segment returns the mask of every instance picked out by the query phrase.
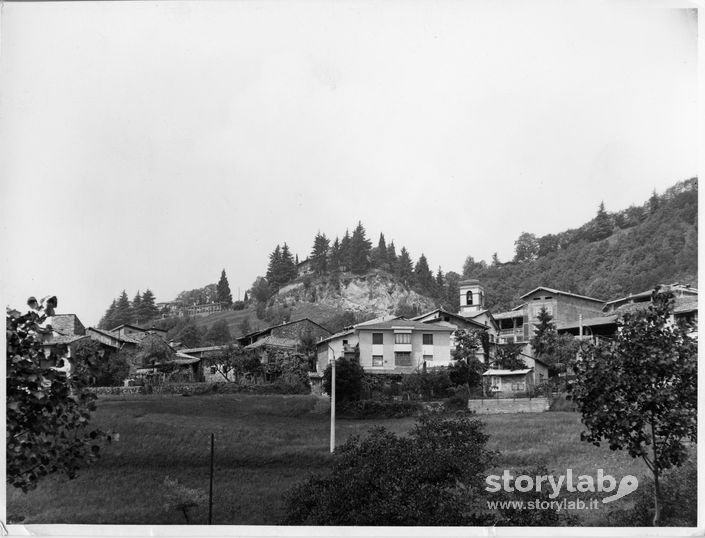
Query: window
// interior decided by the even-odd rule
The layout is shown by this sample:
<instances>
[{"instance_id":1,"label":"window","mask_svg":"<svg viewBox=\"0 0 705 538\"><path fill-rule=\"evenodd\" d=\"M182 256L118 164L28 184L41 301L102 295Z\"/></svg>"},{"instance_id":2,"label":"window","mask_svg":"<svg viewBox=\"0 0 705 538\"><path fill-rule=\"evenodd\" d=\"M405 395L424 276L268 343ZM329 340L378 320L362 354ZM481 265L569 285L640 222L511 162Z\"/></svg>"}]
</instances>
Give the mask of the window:
<instances>
[{"instance_id":1,"label":"window","mask_svg":"<svg viewBox=\"0 0 705 538\"><path fill-rule=\"evenodd\" d=\"M373 355L372 358L372 366L375 367L382 367L383 365L383 356L381 355Z\"/></svg>"},{"instance_id":2,"label":"window","mask_svg":"<svg viewBox=\"0 0 705 538\"><path fill-rule=\"evenodd\" d=\"M217 370L218 369L214 366L211 366L210 369L210 373L212 374L216 374Z\"/></svg>"},{"instance_id":3,"label":"window","mask_svg":"<svg viewBox=\"0 0 705 538\"><path fill-rule=\"evenodd\" d=\"M466 294L466 304L469 305L473 305L473 296L472 291L468 291Z\"/></svg>"},{"instance_id":4,"label":"window","mask_svg":"<svg viewBox=\"0 0 705 538\"><path fill-rule=\"evenodd\" d=\"M373 341L372 340L373 345L379 345L383 344L383 333L373 333L372 337Z\"/></svg>"},{"instance_id":5,"label":"window","mask_svg":"<svg viewBox=\"0 0 705 538\"><path fill-rule=\"evenodd\" d=\"M412 366L411 357L411 352L395 352L395 366Z\"/></svg>"},{"instance_id":6,"label":"window","mask_svg":"<svg viewBox=\"0 0 705 538\"><path fill-rule=\"evenodd\" d=\"M411 342L411 334L409 333L395 333L395 344L410 344Z\"/></svg>"},{"instance_id":7,"label":"window","mask_svg":"<svg viewBox=\"0 0 705 538\"><path fill-rule=\"evenodd\" d=\"M342 342L343 346L347 346L348 344L348 340L343 340Z\"/></svg>"},{"instance_id":8,"label":"window","mask_svg":"<svg viewBox=\"0 0 705 538\"><path fill-rule=\"evenodd\" d=\"M423 345L433 345L433 334L423 334Z\"/></svg>"},{"instance_id":9,"label":"window","mask_svg":"<svg viewBox=\"0 0 705 538\"><path fill-rule=\"evenodd\" d=\"M433 355L423 355L423 361L426 362L432 362L433 360Z\"/></svg>"}]
</instances>

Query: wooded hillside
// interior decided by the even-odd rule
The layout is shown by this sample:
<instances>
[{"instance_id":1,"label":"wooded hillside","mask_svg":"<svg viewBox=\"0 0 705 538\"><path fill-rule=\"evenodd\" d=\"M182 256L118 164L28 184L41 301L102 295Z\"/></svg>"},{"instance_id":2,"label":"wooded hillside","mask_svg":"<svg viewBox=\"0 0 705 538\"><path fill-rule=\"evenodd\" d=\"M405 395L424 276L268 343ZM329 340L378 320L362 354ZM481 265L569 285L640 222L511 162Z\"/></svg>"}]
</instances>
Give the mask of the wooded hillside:
<instances>
[{"instance_id":1,"label":"wooded hillside","mask_svg":"<svg viewBox=\"0 0 705 538\"><path fill-rule=\"evenodd\" d=\"M606 213L602 204L595 218L579 228L537 238L529 233L523 233L515 243L516 251L514 261L502 264L495 258L491 264L476 262L470 257L465 262L463 277L479 279L485 287L487 304L492 311L500 311L519 305L521 295L538 286L550 287L607 300L646 290L658 284L678 282L697 286L697 210L698 198L697 177L675 185L659 196L655 192L646 203L615 213Z\"/></svg>"}]
</instances>

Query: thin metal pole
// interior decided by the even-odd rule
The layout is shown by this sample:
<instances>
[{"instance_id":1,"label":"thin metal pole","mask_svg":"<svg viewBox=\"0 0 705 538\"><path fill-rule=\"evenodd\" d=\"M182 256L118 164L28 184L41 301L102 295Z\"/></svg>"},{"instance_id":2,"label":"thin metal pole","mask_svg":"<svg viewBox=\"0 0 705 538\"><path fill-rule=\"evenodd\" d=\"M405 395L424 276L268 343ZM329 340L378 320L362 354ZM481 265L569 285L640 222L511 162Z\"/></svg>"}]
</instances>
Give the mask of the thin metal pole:
<instances>
[{"instance_id":1,"label":"thin metal pole","mask_svg":"<svg viewBox=\"0 0 705 538\"><path fill-rule=\"evenodd\" d=\"M334 356L332 361L331 382L332 387L331 392L331 414L330 437L330 452L333 453L335 448L335 418L336 396L335 367L336 361Z\"/></svg>"},{"instance_id":2,"label":"thin metal pole","mask_svg":"<svg viewBox=\"0 0 705 538\"><path fill-rule=\"evenodd\" d=\"M211 443L210 466L210 473L209 496L209 503L208 524L211 525L212 523L212 512L213 490L214 462L214 435L215 434L211 433Z\"/></svg>"}]
</instances>

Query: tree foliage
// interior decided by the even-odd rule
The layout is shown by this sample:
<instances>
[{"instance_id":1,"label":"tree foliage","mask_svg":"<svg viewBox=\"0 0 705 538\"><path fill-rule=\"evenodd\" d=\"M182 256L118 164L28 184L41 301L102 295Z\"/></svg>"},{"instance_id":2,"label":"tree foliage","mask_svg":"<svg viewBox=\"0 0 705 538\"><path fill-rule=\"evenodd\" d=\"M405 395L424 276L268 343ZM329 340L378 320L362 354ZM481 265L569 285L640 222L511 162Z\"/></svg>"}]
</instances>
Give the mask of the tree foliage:
<instances>
[{"instance_id":1,"label":"tree foliage","mask_svg":"<svg viewBox=\"0 0 705 538\"><path fill-rule=\"evenodd\" d=\"M19 316L8 314L6 318L6 380L7 396L6 403L7 483L26 492L36 487L40 479L54 473L61 473L71 478L75 477L80 468L92 462L98 457L102 444L111 439L111 435L97 429L89 431L88 424L97 398L88 388L99 356L86 353L77 358L70 375L56 369L61 358L54 355L44 356L35 325L41 320L35 312Z\"/></svg>"},{"instance_id":2,"label":"tree foliage","mask_svg":"<svg viewBox=\"0 0 705 538\"><path fill-rule=\"evenodd\" d=\"M408 436L399 436L382 428L374 428L365 439L354 435L336 450L332 470L326 475L315 476L294 488L287 496L287 516L284 524L306 525L470 525L491 524L492 518L479 501L483 494L484 472L494 456L485 446L488 439L481 421L467 418L448 419L435 416L422 416Z\"/></svg>"},{"instance_id":3,"label":"tree foliage","mask_svg":"<svg viewBox=\"0 0 705 538\"><path fill-rule=\"evenodd\" d=\"M339 357L335 362L336 369L335 374L336 402L336 406L349 401L358 401L361 397L363 386L364 370L360 364L358 357L350 358ZM332 365L329 364L324 371L323 386L326 393L332 395Z\"/></svg>"},{"instance_id":4,"label":"tree foliage","mask_svg":"<svg viewBox=\"0 0 705 538\"><path fill-rule=\"evenodd\" d=\"M233 304L232 296L228 280L224 269L223 268L217 287L217 302L229 307Z\"/></svg>"},{"instance_id":5,"label":"tree foliage","mask_svg":"<svg viewBox=\"0 0 705 538\"><path fill-rule=\"evenodd\" d=\"M573 399L578 406L587 430L580 435L582 439L599 446L601 442L607 442L611 450L625 450L633 457L641 457L654 475L655 489L654 525L660 523L660 506L659 477L664 470L683 464L689 458L685 440L695 442L697 429L696 419L697 397L697 344L688 334L686 329L670 322L672 293L654 290L652 302L646 309L624 315L619 324L619 332L614 340L585 345L581 352L581 359L575 362L576 379L572 387Z\"/></svg>"},{"instance_id":6,"label":"tree foliage","mask_svg":"<svg viewBox=\"0 0 705 538\"><path fill-rule=\"evenodd\" d=\"M450 369L450 378L453 383L457 385L464 385L469 388L481 386L482 382L482 374L487 370L487 365L478 358L477 354L482 351L482 337L479 330L458 329L453 334L455 341L455 348L452 353L452 358L454 362Z\"/></svg>"}]
</instances>

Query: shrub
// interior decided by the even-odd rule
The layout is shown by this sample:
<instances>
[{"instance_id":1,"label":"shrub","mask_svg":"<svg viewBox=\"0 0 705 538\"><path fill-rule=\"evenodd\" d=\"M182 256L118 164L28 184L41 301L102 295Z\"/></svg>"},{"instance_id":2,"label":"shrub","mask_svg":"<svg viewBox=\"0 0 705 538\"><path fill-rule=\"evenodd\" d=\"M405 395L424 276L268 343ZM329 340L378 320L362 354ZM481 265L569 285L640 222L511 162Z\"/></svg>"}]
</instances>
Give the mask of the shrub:
<instances>
[{"instance_id":1,"label":"shrub","mask_svg":"<svg viewBox=\"0 0 705 538\"><path fill-rule=\"evenodd\" d=\"M409 401L388 401L366 400L359 400L361 401L346 402L341 405L336 407L339 412L341 417L358 419L377 418L401 418L415 415L420 412L421 407L418 403Z\"/></svg>"},{"instance_id":2,"label":"shrub","mask_svg":"<svg viewBox=\"0 0 705 538\"><path fill-rule=\"evenodd\" d=\"M661 526L697 526L697 466L695 461L690 460L682 466L666 471L660 478L660 486L663 503L661 509ZM627 510L615 510L608 514L608 524L612 526L648 526L652 525L654 513L654 481L651 476L640 480L638 490L632 494L634 504L632 508Z\"/></svg>"},{"instance_id":3,"label":"shrub","mask_svg":"<svg viewBox=\"0 0 705 538\"><path fill-rule=\"evenodd\" d=\"M484 471L494 455L486 449L487 436L482 422L467 418L449 419L428 415L422 417L408 436L398 436L382 428L373 429L365 439L355 435L336 450L332 470L326 475L315 476L293 488L287 495L285 524L334 525L477 525L491 524L493 515L486 512L478 502L483 493Z\"/></svg>"},{"instance_id":4,"label":"shrub","mask_svg":"<svg viewBox=\"0 0 705 538\"><path fill-rule=\"evenodd\" d=\"M460 394L456 394L444 400L444 408L447 410L464 410L468 409L468 398Z\"/></svg>"},{"instance_id":5,"label":"shrub","mask_svg":"<svg viewBox=\"0 0 705 538\"><path fill-rule=\"evenodd\" d=\"M360 400L363 386L364 371L357 358L341 358L336 359L336 407L344 402ZM331 383L332 373L332 368L329 364L324 372L323 388L330 396L332 389Z\"/></svg>"},{"instance_id":6,"label":"shrub","mask_svg":"<svg viewBox=\"0 0 705 538\"><path fill-rule=\"evenodd\" d=\"M428 400L435 398L442 398L450 395L452 388L452 383L449 376L448 371L444 369L445 370L429 371L405 375L402 381L402 391L416 395L420 395L423 399Z\"/></svg>"}]
</instances>

